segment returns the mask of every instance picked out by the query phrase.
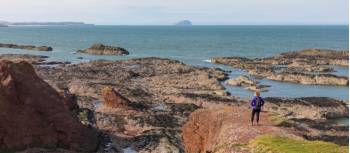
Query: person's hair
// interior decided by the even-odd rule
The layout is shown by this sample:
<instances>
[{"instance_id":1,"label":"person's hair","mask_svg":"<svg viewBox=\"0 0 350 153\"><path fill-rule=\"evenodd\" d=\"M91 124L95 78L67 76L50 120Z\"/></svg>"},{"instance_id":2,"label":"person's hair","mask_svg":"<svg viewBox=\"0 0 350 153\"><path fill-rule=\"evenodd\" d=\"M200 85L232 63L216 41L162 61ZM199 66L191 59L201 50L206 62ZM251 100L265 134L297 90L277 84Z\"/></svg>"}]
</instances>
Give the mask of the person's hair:
<instances>
[{"instance_id":1,"label":"person's hair","mask_svg":"<svg viewBox=\"0 0 350 153\"><path fill-rule=\"evenodd\" d=\"M255 96L260 96L260 91L255 91Z\"/></svg>"}]
</instances>

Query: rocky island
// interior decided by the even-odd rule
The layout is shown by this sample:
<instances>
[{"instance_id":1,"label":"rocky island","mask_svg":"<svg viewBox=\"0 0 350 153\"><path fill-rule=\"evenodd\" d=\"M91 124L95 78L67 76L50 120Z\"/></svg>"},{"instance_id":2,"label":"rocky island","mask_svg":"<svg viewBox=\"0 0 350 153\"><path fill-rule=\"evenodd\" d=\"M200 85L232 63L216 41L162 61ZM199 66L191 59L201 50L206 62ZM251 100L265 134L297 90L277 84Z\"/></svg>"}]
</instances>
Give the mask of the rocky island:
<instances>
[{"instance_id":1,"label":"rocky island","mask_svg":"<svg viewBox=\"0 0 350 153\"><path fill-rule=\"evenodd\" d=\"M91 47L84 50L79 50L76 52L80 53L84 53L98 55L128 55L129 53L126 49L119 47L112 46L108 46L101 44L93 44Z\"/></svg>"},{"instance_id":2,"label":"rocky island","mask_svg":"<svg viewBox=\"0 0 350 153\"><path fill-rule=\"evenodd\" d=\"M232 96L228 93L220 82L227 80L229 75L224 71L216 68L206 68L191 66L175 60L152 57L117 61L93 61L88 63L70 64L61 64L54 67L43 67L40 63L45 63L45 57L8 55L1 55L2 63L0 76L5 93L0 94L3 116L1 117L8 126L1 126L0 133L3 138L0 144L0 150L12 150L28 152L82 152L122 152L131 151L144 153L163 152L182 153L180 152L197 153L214 152L218 153L235 152L257 152L256 149L277 149L268 143L281 143L285 145L317 145L317 150L331 149L340 152L347 152L346 145L348 141L348 127L332 123L331 119L348 117L348 107L345 102L325 97L307 97L290 99L274 97L266 98L266 111L262 112L262 126L249 126L249 120L250 112L247 108L249 101ZM255 85L259 83L245 77L235 80L237 85ZM18 132L13 132L9 123L20 126ZM23 115L17 111L26 112L33 115L25 115L26 120L19 120ZM26 127L26 139L23 139L23 127ZM17 102L12 102L13 97L18 97ZM50 109L47 103L42 103L50 99ZM70 128L60 128L68 123ZM48 135L57 135L57 137L45 137ZM38 127L48 127L39 131ZM39 63L32 66L28 63ZM323 142L312 142L317 139Z\"/></svg>"},{"instance_id":3,"label":"rocky island","mask_svg":"<svg viewBox=\"0 0 350 153\"><path fill-rule=\"evenodd\" d=\"M180 21L174 24L177 26L192 26L192 22L189 20L184 20Z\"/></svg>"}]
</instances>

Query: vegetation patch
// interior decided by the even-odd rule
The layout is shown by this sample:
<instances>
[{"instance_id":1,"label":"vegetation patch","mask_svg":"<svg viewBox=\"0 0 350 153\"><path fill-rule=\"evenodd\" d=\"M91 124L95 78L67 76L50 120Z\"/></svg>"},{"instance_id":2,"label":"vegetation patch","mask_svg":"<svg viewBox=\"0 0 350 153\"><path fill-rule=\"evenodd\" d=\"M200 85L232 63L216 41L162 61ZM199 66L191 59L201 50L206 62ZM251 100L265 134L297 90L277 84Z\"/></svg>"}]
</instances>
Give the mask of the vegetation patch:
<instances>
[{"instance_id":1,"label":"vegetation patch","mask_svg":"<svg viewBox=\"0 0 350 153\"><path fill-rule=\"evenodd\" d=\"M256 138L252 140L249 144L249 146L254 153L267 153L265 152L272 153L348 153L349 151L348 147L346 146L340 146L332 143L320 141L318 141L298 140L286 137L268 135L264 135Z\"/></svg>"},{"instance_id":2,"label":"vegetation patch","mask_svg":"<svg viewBox=\"0 0 350 153\"><path fill-rule=\"evenodd\" d=\"M269 113L268 116L269 119L273 124L278 126L279 125L280 125L287 120L287 118L277 113Z\"/></svg>"}]
</instances>

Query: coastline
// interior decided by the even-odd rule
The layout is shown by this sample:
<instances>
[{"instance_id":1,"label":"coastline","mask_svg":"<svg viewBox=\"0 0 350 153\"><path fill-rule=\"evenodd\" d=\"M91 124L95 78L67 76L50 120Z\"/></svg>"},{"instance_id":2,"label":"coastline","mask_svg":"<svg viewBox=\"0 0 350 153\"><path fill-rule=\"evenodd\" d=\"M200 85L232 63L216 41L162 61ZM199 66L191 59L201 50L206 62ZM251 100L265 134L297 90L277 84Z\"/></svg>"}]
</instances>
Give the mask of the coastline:
<instances>
[{"instance_id":1,"label":"coastline","mask_svg":"<svg viewBox=\"0 0 350 153\"><path fill-rule=\"evenodd\" d=\"M36 63L41 57L31 59L32 64L37 63L34 67L37 74L58 92L68 95L74 95L78 107L75 111L82 124L97 129L103 137L98 149L102 151L129 149L142 152L147 150L170 151L178 152L196 150L207 151L214 150L229 139L231 143L249 144L249 140L255 140L256 136L262 134L271 135L283 133L289 138L299 140L320 140L344 145L348 139L347 126L342 126L328 120L333 119L348 117L348 107L342 102L333 99L321 97L289 98L266 98L267 103L265 112L263 113L264 119L261 126L249 126L248 119L244 118L240 114L251 113L247 107L249 101L232 96L226 92L220 81L227 79L227 72L219 69L198 67L187 65L179 61L161 58L141 58L118 61L94 61L86 63L72 64L59 64L53 67L39 66L47 64L43 61ZM201 143L201 139L191 133L196 133L206 139L213 139L218 136L217 143L208 143L198 148L197 143ZM230 133L240 133L242 137L236 138L234 134L227 135L224 140L217 131L226 131ZM204 124L210 124L214 126L211 136L207 136L206 128L210 128ZM28 60L27 56L19 58L15 57L12 61ZM336 128L340 130L329 133L323 129L329 129ZM190 132L197 128L192 128L193 124L202 127L198 131ZM304 132L301 128L313 131L312 133ZM243 147L238 149L249 150L249 147ZM233 148L220 148L227 151ZM14 69L21 72L24 68ZM312 112L308 111L312 108L317 108ZM209 116L201 115L195 115L203 113ZM241 127L239 128L226 128L228 127ZM8 59L14 55L8 55ZM206 122L202 122L203 117Z\"/></svg>"},{"instance_id":2,"label":"coastline","mask_svg":"<svg viewBox=\"0 0 350 153\"><path fill-rule=\"evenodd\" d=\"M80 35L82 39L78 41L71 41L67 34L61 35L55 32L62 30L71 30L70 34L75 35L78 28L37 28L42 41L33 40L33 44L21 39L19 44L48 45L55 49L51 52L42 52L26 50L0 48L0 65L3 72L0 76L4 81L0 85L6 92L0 96L6 106L16 109L24 107L26 111L33 111L36 117L28 116L28 121L35 119L35 124L13 120L21 127L32 127L28 129L22 128L14 132L13 127L5 125L0 134L6 143L0 144L0 152L3 148L27 152L50 152L47 146L54 145L54 150L63 153L84 150L88 152L120 152L125 151L149 153L154 152L215 152L219 153L234 152L250 152L259 147L266 147L261 142L273 143L277 140L282 144L294 146L303 145L318 146L314 149L330 148L346 153L349 135L348 113L349 107L347 99L348 83L337 85L337 81L327 76L336 76L336 79L344 79L350 76L337 77L348 73L348 60L341 52L331 51L331 56L323 50L311 51L312 57L292 53L292 56L283 57L283 50L275 51L260 51L246 53L237 51L223 50L231 47L231 43L222 39L219 43L213 42L219 37L215 36L206 41L197 36L185 42L192 45L174 46L172 45L184 43L182 39L188 29L181 29L180 35L175 35L165 42L157 42L156 38L143 39L148 33L141 38L133 38L137 42L135 46L124 41L133 39L124 38L120 45L129 51L129 55L124 56L102 55L90 55L90 53L105 51L106 47L95 47L93 52L81 54L71 52L78 50L88 48L96 38L113 42L104 42L110 51L102 52L110 54L112 46L120 46L104 32L116 32L114 28L107 28L94 35ZM267 88L267 92L261 92L266 101L262 114L261 125L250 125L249 118L251 111L248 107L253 93L261 85ZM272 75L285 75L281 71L291 72L295 71L300 72L288 77L299 77L300 73L309 78L302 82L281 79L276 81L268 78ZM59 124L60 120L72 122L77 128L55 130L56 124L49 126L52 122ZM18 141L11 141L14 136L20 137L26 135L46 137L51 139L18 139ZM21 118L20 114L0 106L0 111L8 112L12 118ZM228 60L219 64L213 58L214 52ZM55 112L48 111L58 109L65 114L57 120ZM23 35L29 35L24 28L11 29ZM152 47L162 50L168 45L172 46L175 50L154 51ZM198 49L197 39L209 43L200 45L203 50ZM236 83L229 85L226 81L240 77ZM51 133L35 129L46 126ZM11 97L19 97L17 103L11 103ZM80 139L81 134L89 136L89 140ZM314 77L323 77L321 82L315 82ZM245 59L238 63L232 63L236 58ZM39 97L53 98L53 103ZM267 41L261 45L256 41L257 46L264 47ZM75 145L71 146L64 140L69 140ZM45 38L55 33L57 37ZM334 65L347 65L347 67L333 66ZM130 37L139 36L127 33ZM341 48L344 44L334 45ZM81 29L78 33L87 31ZM260 73L264 76L254 76ZM10 116L3 116L3 120Z\"/></svg>"}]
</instances>

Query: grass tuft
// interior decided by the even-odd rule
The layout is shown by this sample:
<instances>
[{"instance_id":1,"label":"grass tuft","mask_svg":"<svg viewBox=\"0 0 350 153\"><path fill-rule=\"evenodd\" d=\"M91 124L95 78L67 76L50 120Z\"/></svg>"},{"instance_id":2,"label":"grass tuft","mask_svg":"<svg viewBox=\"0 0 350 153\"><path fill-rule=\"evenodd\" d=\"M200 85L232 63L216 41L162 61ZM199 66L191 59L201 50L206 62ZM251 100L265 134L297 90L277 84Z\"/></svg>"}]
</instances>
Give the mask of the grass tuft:
<instances>
[{"instance_id":1,"label":"grass tuft","mask_svg":"<svg viewBox=\"0 0 350 153\"><path fill-rule=\"evenodd\" d=\"M346 146L340 146L332 143L320 141L297 140L292 138L276 136L268 135L264 135L258 137L254 139L249 143L249 147L250 147L253 153L348 153L350 149Z\"/></svg>"}]
</instances>

